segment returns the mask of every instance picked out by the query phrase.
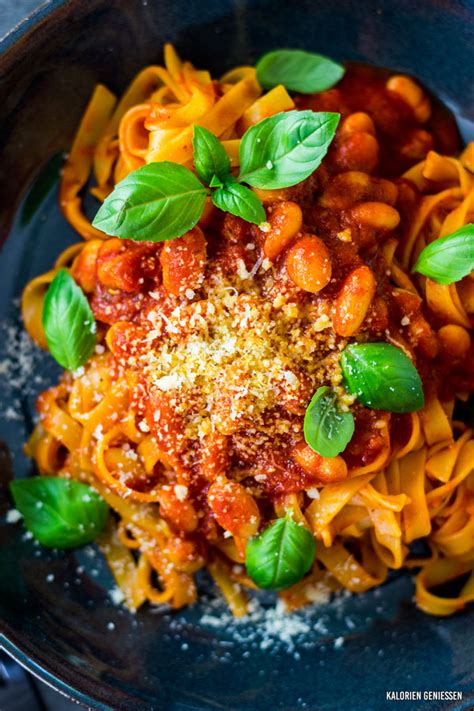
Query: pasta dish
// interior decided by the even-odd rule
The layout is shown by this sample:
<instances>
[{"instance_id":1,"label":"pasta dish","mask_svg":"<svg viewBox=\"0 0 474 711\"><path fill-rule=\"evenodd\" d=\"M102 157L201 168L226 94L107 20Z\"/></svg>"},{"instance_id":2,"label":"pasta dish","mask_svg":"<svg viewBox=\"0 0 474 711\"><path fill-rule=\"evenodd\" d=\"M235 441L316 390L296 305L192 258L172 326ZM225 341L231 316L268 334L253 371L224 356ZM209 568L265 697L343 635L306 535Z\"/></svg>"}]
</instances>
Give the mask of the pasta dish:
<instances>
[{"instance_id":1,"label":"pasta dish","mask_svg":"<svg viewBox=\"0 0 474 711\"><path fill-rule=\"evenodd\" d=\"M52 269L27 284L21 305L28 334L66 369L58 384L38 396L38 421L25 450L36 461L39 477L13 483L13 498L29 528L44 545L69 547L97 540L131 611L146 602L180 608L197 600L196 572L206 568L236 616L246 615L250 590L275 589L289 611L316 600L320 587L361 593L382 584L393 570L414 570L417 606L433 615L450 615L474 599L474 441L468 411L474 380L472 328L474 313L474 143L463 148L450 113L411 77L363 66L343 67L320 55L290 50L266 54L255 66L236 67L217 80L183 60L167 45L163 65L143 68L119 100L103 85L96 86L64 164L59 199L63 215L83 239L59 255ZM83 205L87 192L98 201L92 213Z\"/></svg>"}]
</instances>

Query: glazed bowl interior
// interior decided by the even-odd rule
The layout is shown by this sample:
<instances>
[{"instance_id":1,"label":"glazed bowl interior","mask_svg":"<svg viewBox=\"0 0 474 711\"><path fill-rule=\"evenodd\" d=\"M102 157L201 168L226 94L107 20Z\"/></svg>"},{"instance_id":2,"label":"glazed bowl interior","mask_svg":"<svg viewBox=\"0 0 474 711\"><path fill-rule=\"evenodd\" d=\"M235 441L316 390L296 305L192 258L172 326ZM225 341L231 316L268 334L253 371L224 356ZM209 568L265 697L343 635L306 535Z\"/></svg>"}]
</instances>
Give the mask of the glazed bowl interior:
<instances>
[{"instance_id":1,"label":"glazed bowl interior","mask_svg":"<svg viewBox=\"0 0 474 711\"><path fill-rule=\"evenodd\" d=\"M340 59L364 61L414 74L455 112L464 138L473 137L474 97L472 90L472 8L462 1L413 3L409 0L329 3L318 0L248 0L192 2L188 0L93 0L87 1L49 2L0 46L0 196L2 257L0 261L0 463L3 515L9 506L6 485L12 476L27 476L33 469L21 450L33 423L35 395L56 379L59 371L47 356L34 348L22 332L18 314L18 298L27 280L47 269L61 249L78 240L57 207L57 184L62 153L67 150L94 83L102 82L119 94L134 74L146 64L161 63L163 42L172 41L182 56L218 75L233 66L253 62L266 50L277 47L303 47ZM408 574L394 575L383 587L358 598L346 597L300 614L284 623L264 597L250 620L233 623L221 602L215 600L204 575L201 585L208 599L181 613L146 609L134 616L113 604L107 591L113 584L105 565L93 547L70 553L45 552L24 535L23 529L3 521L0 528L0 609L4 646L35 673L77 699L99 708L130 709L362 709L383 708L387 689L461 689L465 697L448 708L472 708L474 689L471 634L472 613L448 619L427 618L412 603L413 580ZM433 701L432 709L449 707Z\"/></svg>"}]
</instances>

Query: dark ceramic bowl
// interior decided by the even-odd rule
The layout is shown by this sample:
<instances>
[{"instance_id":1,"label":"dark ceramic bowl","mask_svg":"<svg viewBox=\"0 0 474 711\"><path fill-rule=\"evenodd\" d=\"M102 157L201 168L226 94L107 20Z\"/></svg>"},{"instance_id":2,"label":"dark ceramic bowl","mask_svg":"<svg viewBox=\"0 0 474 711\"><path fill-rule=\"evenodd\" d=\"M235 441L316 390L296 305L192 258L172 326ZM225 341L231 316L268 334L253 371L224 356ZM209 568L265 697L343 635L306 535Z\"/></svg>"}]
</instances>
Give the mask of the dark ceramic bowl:
<instances>
[{"instance_id":1,"label":"dark ceramic bowl","mask_svg":"<svg viewBox=\"0 0 474 711\"><path fill-rule=\"evenodd\" d=\"M32 348L19 323L17 298L28 279L47 269L61 248L77 239L56 208L56 187L61 152L67 149L93 85L100 80L119 93L138 68L161 59L162 43L171 39L183 56L218 73L234 65L251 61L270 48L285 46L310 48L342 60L363 60L415 74L456 113L465 137L473 117L473 5L467 0L384 0L324 2L320 0L218 0L92 0L52 1L29 18L0 45L0 191L2 255L0 261L0 464L3 487L2 515L9 506L4 486L10 477L32 473L21 447L32 425L34 395L59 375L50 358ZM385 692L405 690L456 690L463 699L438 701L412 700L401 706L410 709L468 709L474 706L473 612L446 619L430 618L412 605L413 582L408 574L395 575L384 587L357 598L348 596L293 616L284 624L264 597L251 620L232 624L223 604L212 598L178 614L146 609L134 616L112 603L107 591L113 581L93 547L73 553L47 553L26 537L21 526L3 522L0 531L0 611L4 648L45 681L86 704L101 709L232 709L241 711L314 709L363 711L391 707Z\"/></svg>"}]
</instances>

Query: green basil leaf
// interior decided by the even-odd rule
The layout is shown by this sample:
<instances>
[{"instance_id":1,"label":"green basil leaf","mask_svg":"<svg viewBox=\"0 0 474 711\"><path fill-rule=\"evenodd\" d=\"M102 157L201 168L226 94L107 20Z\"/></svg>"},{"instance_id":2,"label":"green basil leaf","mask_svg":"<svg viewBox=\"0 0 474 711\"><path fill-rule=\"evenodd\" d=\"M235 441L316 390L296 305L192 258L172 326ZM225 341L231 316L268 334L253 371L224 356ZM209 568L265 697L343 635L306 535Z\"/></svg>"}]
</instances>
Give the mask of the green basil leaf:
<instances>
[{"instance_id":1,"label":"green basil leaf","mask_svg":"<svg viewBox=\"0 0 474 711\"><path fill-rule=\"evenodd\" d=\"M304 436L307 444L316 452L324 457L334 457L344 450L351 439L354 432L354 418L351 412L344 412L338 407L336 395L332 389L326 386L318 389L311 400L307 408L304 419Z\"/></svg>"},{"instance_id":2,"label":"green basil leaf","mask_svg":"<svg viewBox=\"0 0 474 711\"><path fill-rule=\"evenodd\" d=\"M227 182L223 187L213 192L212 197L213 204L220 209L228 212L249 222L256 224L260 224L266 220L266 214L263 206L257 196L253 191L246 187L237 183Z\"/></svg>"},{"instance_id":3,"label":"green basil leaf","mask_svg":"<svg viewBox=\"0 0 474 711\"><path fill-rule=\"evenodd\" d=\"M215 176L214 174L209 183L209 187L212 188L220 188L224 186L224 182L216 175Z\"/></svg>"},{"instance_id":4,"label":"green basil leaf","mask_svg":"<svg viewBox=\"0 0 474 711\"><path fill-rule=\"evenodd\" d=\"M50 353L60 365L69 370L75 370L86 362L93 353L96 342L96 323L87 299L83 292L66 269L60 269L51 283L45 297L42 316L42 320L47 343Z\"/></svg>"},{"instance_id":5,"label":"green basil leaf","mask_svg":"<svg viewBox=\"0 0 474 711\"><path fill-rule=\"evenodd\" d=\"M105 200L95 217L92 225L106 234L134 240L155 242L173 239L182 235L196 225L203 212L207 190L193 173L184 166L171 162L163 161L143 166L132 172L115 186L114 190Z\"/></svg>"},{"instance_id":6,"label":"green basil leaf","mask_svg":"<svg viewBox=\"0 0 474 711\"><path fill-rule=\"evenodd\" d=\"M94 541L105 525L108 515L108 507L104 500L90 487L80 482L56 477L39 476L27 479L15 480L9 484L16 507L23 516L26 527L42 545L54 548L71 548L81 546Z\"/></svg>"},{"instance_id":7,"label":"green basil leaf","mask_svg":"<svg viewBox=\"0 0 474 711\"><path fill-rule=\"evenodd\" d=\"M400 413L415 412L424 406L424 399L422 383L419 375L413 363L401 349L387 343L367 343L365 344L352 344L346 347L341 356L341 364L347 390L358 398L366 407Z\"/></svg>"},{"instance_id":8,"label":"green basil leaf","mask_svg":"<svg viewBox=\"0 0 474 711\"><path fill-rule=\"evenodd\" d=\"M239 182L245 182L257 188L268 189L278 189L292 186L306 179L321 163L335 134L340 117L339 113L315 112L308 110L299 111L295 110L276 114L261 121L247 130L241 139L240 148L240 171Z\"/></svg>"},{"instance_id":9,"label":"green basil leaf","mask_svg":"<svg viewBox=\"0 0 474 711\"><path fill-rule=\"evenodd\" d=\"M460 280L469 274L474 268L474 224L470 223L462 227L450 235L443 237L432 242L423 249L412 269L413 272L418 272L441 284L447 285Z\"/></svg>"},{"instance_id":10,"label":"green basil leaf","mask_svg":"<svg viewBox=\"0 0 474 711\"><path fill-rule=\"evenodd\" d=\"M197 125L194 128L193 142L194 156L194 164L199 178L209 185L215 175L223 181L230 173L230 160L222 144L216 136L206 129Z\"/></svg>"},{"instance_id":11,"label":"green basil leaf","mask_svg":"<svg viewBox=\"0 0 474 711\"><path fill-rule=\"evenodd\" d=\"M313 564L315 549L314 537L308 529L295 523L289 515L275 521L259 535L248 542L246 549L246 566L248 574L257 586L264 589L276 590L286 588L300 581L309 570Z\"/></svg>"},{"instance_id":12,"label":"green basil leaf","mask_svg":"<svg viewBox=\"0 0 474 711\"><path fill-rule=\"evenodd\" d=\"M282 84L289 90L304 93L311 93L324 91L332 87L341 79L345 72L344 67L325 56L318 54L301 50L276 50L263 55L257 63L256 68L258 81L266 90Z\"/></svg>"}]
</instances>

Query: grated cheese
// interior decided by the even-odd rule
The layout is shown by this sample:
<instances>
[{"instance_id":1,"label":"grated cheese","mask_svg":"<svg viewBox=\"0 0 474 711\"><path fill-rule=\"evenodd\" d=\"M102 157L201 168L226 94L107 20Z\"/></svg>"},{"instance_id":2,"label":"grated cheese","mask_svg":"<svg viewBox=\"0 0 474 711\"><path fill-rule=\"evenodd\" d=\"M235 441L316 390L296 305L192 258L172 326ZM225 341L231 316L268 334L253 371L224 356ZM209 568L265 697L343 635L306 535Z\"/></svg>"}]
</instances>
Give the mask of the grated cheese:
<instances>
[{"instance_id":1,"label":"grated cheese","mask_svg":"<svg viewBox=\"0 0 474 711\"><path fill-rule=\"evenodd\" d=\"M6 522L10 524L14 524L21 520L22 516L22 514L16 509L11 509L7 511L6 516Z\"/></svg>"},{"instance_id":2,"label":"grated cheese","mask_svg":"<svg viewBox=\"0 0 474 711\"><path fill-rule=\"evenodd\" d=\"M188 494L188 487L184 485L178 485L178 484L174 486L174 490L177 498L180 501L184 501L186 498Z\"/></svg>"},{"instance_id":3,"label":"grated cheese","mask_svg":"<svg viewBox=\"0 0 474 711\"><path fill-rule=\"evenodd\" d=\"M109 591L109 595L113 603L117 605L121 604L125 599L125 595L122 590L118 587L115 587L110 590Z\"/></svg>"},{"instance_id":4,"label":"grated cheese","mask_svg":"<svg viewBox=\"0 0 474 711\"><path fill-rule=\"evenodd\" d=\"M7 320L0 322L0 386L2 394L0 401L0 418L5 421L16 421L20 422L24 420L24 401L32 396L36 396L44 384L41 365L43 361L43 351L33 343L24 328L19 316L19 302L15 300L12 305L11 316Z\"/></svg>"},{"instance_id":5,"label":"grated cheese","mask_svg":"<svg viewBox=\"0 0 474 711\"><path fill-rule=\"evenodd\" d=\"M317 332L321 325L292 302L285 299L278 303L279 309L264 295L243 261L239 259L237 279L231 284L223 278L204 285L205 299L176 307L168 317L154 309L148 315L152 330L160 331L161 337L153 346L147 341L148 349L137 349L137 366L143 371L148 382L161 391L176 395L176 410L186 416L185 437L202 438L215 428L224 433L234 432L246 424L262 425L265 412L278 411L272 425L273 435L290 431L290 420L280 406L285 398L292 397L305 402L323 379L334 377L338 361L333 358L338 339L333 332ZM247 279L244 291L239 291L243 279Z\"/></svg>"}]
</instances>

